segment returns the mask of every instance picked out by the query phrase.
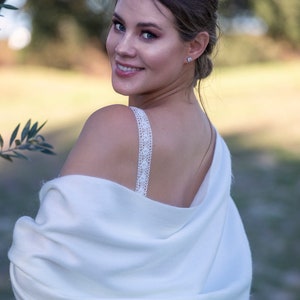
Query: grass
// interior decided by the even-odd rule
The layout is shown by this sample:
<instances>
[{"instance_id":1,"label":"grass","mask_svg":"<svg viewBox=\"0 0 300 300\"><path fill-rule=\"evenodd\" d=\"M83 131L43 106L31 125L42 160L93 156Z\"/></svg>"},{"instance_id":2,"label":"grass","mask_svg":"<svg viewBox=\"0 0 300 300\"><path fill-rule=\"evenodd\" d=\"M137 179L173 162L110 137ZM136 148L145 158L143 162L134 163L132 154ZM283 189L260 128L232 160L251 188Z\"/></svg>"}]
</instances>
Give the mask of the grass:
<instances>
[{"instance_id":1,"label":"grass","mask_svg":"<svg viewBox=\"0 0 300 300\"><path fill-rule=\"evenodd\" d=\"M229 134L241 132L254 133L255 135L249 141L250 145L254 143L260 146L277 146L288 151L293 151L300 146L299 133L299 111L300 81L299 62L294 62L290 63L277 63L262 65L255 65L244 67L217 70L215 75L206 86L208 97L207 103L211 107L213 122L221 128L224 133Z\"/></svg>"},{"instance_id":2,"label":"grass","mask_svg":"<svg viewBox=\"0 0 300 300\"><path fill-rule=\"evenodd\" d=\"M230 68L216 69L213 75L203 83L203 95L210 118L228 142L232 155L235 178L233 188L233 193L245 224L253 253L254 265L253 300L298 300L300 292L300 264L298 259L300 249L298 212L300 208L300 135L299 123L300 101L300 60L291 62L264 64ZM1 237L0 252L0 298L7 300L13 299L9 287L7 251L10 245L13 225L20 215L34 215L38 206L37 194L42 181L55 177L59 169L88 115L97 108L112 103L126 103L126 99L113 93L108 78L104 77L97 78L81 74L40 68L0 68L1 93L0 132L7 138L19 121L23 124L30 118L34 121L48 121L43 133L51 143L55 145L57 156L53 157L37 154L32 155L32 162L18 161L12 164L5 161L0 161L0 233Z\"/></svg>"}]
</instances>

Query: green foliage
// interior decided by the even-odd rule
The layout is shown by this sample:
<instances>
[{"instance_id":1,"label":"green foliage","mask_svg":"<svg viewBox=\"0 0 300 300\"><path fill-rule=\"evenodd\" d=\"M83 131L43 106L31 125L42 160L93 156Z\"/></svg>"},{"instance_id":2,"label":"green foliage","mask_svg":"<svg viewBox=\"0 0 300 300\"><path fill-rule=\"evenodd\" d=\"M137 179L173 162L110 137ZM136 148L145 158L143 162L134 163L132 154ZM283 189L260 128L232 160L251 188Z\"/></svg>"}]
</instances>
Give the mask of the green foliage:
<instances>
[{"instance_id":1,"label":"green foliage","mask_svg":"<svg viewBox=\"0 0 300 300\"><path fill-rule=\"evenodd\" d=\"M268 34L272 37L276 39L285 40L298 49L300 46L300 33L299 29L300 25L300 1L298 0L281 1L277 0L253 0L252 5L253 5L253 9L257 15L261 17L267 24L269 29Z\"/></svg>"},{"instance_id":2,"label":"green foliage","mask_svg":"<svg viewBox=\"0 0 300 300\"><path fill-rule=\"evenodd\" d=\"M108 26L109 19L109 14L107 10L100 11L96 6L90 4L99 1L83 0L70 1L54 0L44 0L42 1L28 0L24 8L31 16L32 28L32 38L31 43L26 50L26 58L30 62L63 69L72 69L84 59L84 47L90 44L98 49L103 47L106 36L105 32Z\"/></svg>"},{"instance_id":3,"label":"green foliage","mask_svg":"<svg viewBox=\"0 0 300 300\"><path fill-rule=\"evenodd\" d=\"M242 12L249 11L251 7L251 0L220 0L219 5L219 11L222 16L229 18L233 17L237 15Z\"/></svg>"},{"instance_id":4,"label":"green foliage","mask_svg":"<svg viewBox=\"0 0 300 300\"><path fill-rule=\"evenodd\" d=\"M16 158L28 160L28 157L21 153L20 151L33 151L42 153L50 155L54 155L53 146L46 142L45 138L42 135L38 134L43 127L46 123L45 121L40 127L36 121L31 127L31 120L28 120L26 124L22 130L18 139L17 137L20 128L20 124L18 124L12 133L9 141L9 145L7 149L3 150L4 144L4 140L0 134L0 157L7 160L12 162Z\"/></svg>"},{"instance_id":5,"label":"green foliage","mask_svg":"<svg viewBox=\"0 0 300 300\"><path fill-rule=\"evenodd\" d=\"M41 1L27 0L23 9L31 16L32 26L32 37L30 45L22 53L22 61L28 63L48 66L63 69L86 69L86 66L92 66L98 60L88 54L89 49L96 51L104 48L108 25L110 20L110 12L115 2L110 0L78 0L74 1L58 0L45 0ZM239 56L233 55L229 51L225 58L226 62L221 64L229 64L264 61L269 59L270 55L272 60L278 51L278 46L275 44L275 51L269 46L271 38L275 43L283 41L280 46L284 46L287 51L300 49L300 0L294 0L285 1L277 0L220 0L220 15L229 19L242 15L255 15L263 19L268 27L266 42L255 44L255 37L252 44L249 38L245 43L243 37L232 45L234 52ZM16 9L8 4L0 4L3 8ZM267 50L260 44L267 44ZM6 1L0 0L0 3Z\"/></svg>"},{"instance_id":6,"label":"green foliage","mask_svg":"<svg viewBox=\"0 0 300 300\"><path fill-rule=\"evenodd\" d=\"M290 1L277 0L220 0L220 9L219 9L221 16L228 18L232 18L242 14L248 14L257 16L264 20L264 21L268 27L268 36L276 40L285 41L296 48L300 48L300 33L299 29L300 25L300 0L288 0Z\"/></svg>"}]
</instances>

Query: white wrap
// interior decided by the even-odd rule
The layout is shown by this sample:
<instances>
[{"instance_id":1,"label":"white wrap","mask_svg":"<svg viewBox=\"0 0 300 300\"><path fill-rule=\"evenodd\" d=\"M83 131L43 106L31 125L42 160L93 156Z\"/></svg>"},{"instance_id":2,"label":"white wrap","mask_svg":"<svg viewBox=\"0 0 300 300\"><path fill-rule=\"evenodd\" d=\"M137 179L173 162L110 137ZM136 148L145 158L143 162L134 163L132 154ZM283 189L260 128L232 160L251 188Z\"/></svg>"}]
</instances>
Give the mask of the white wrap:
<instances>
[{"instance_id":1,"label":"white wrap","mask_svg":"<svg viewBox=\"0 0 300 300\"><path fill-rule=\"evenodd\" d=\"M150 199L113 182L97 178L79 175L74 175L58 178L46 183L42 188L40 194L41 205L36 219L21 217L16 224L14 232L13 243L9 253L12 285L16 298L25 300L58 300L133 299L232 300L247 300L249 296L252 272L250 251L244 229L235 205L230 196L231 174L230 156L224 141L218 136L214 157L207 180L207 188L200 205L184 208L173 207Z\"/></svg>"}]
</instances>

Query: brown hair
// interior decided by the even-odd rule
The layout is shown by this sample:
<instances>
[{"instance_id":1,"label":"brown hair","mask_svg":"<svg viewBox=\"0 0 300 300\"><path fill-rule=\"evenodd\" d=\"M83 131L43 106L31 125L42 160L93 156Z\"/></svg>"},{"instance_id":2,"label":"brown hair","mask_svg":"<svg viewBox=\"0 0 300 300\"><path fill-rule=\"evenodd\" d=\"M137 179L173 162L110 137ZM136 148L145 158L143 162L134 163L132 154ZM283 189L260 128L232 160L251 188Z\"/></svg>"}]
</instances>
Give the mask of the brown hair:
<instances>
[{"instance_id":1,"label":"brown hair","mask_svg":"<svg viewBox=\"0 0 300 300\"><path fill-rule=\"evenodd\" d=\"M157 1L171 11L175 19L175 25L182 40L186 42L191 41L196 37L199 32L207 32L209 35L209 42L204 52L196 61L195 71L193 85L199 84L198 89L200 97L200 81L210 75L213 69L213 64L211 58L214 49L218 39L218 33L217 35L218 27L217 20L218 0L153 0L154 4ZM115 0L115 4L119 1Z\"/></svg>"},{"instance_id":2,"label":"brown hair","mask_svg":"<svg viewBox=\"0 0 300 300\"><path fill-rule=\"evenodd\" d=\"M194 80L193 84L196 85L197 81L205 78L209 76L213 69L213 64L210 56L212 54L218 39L217 34L217 18L218 0L156 0L170 10L175 19L175 24L178 30L180 36L183 41L190 41L194 39L198 33L204 31L209 34L209 42L205 51L196 61Z\"/></svg>"}]
</instances>

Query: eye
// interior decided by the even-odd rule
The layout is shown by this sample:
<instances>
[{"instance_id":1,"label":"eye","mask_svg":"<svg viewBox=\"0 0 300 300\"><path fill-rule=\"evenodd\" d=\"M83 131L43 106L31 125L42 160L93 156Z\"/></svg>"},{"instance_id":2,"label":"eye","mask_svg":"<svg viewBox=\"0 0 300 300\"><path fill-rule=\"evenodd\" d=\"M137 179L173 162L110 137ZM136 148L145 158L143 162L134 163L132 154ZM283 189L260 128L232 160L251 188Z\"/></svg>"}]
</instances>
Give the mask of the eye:
<instances>
[{"instance_id":1,"label":"eye","mask_svg":"<svg viewBox=\"0 0 300 300\"><path fill-rule=\"evenodd\" d=\"M144 31L143 33L142 31L142 35L144 39L149 40L157 38L157 35L154 34L148 31Z\"/></svg>"},{"instance_id":2,"label":"eye","mask_svg":"<svg viewBox=\"0 0 300 300\"><path fill-rule=\"evenodd\" d=\"M125 26L123 24L116 20L111 21L113 22L114 27L116 31L124 32L125 30Z\"/></svg>"}]
</instances>

